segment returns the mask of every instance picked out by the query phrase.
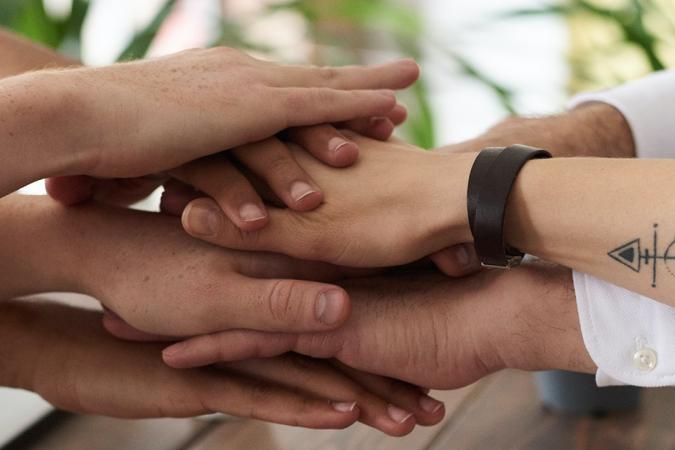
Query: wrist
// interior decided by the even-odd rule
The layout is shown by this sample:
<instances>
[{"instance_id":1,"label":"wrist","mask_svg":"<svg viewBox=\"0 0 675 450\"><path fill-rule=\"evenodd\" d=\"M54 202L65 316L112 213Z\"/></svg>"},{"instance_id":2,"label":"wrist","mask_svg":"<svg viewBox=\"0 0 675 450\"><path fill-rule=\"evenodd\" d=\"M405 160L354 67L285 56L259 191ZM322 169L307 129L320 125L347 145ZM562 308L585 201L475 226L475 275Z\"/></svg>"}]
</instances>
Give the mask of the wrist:
<instances>
[{"instance_id":1,"label":"wrist","mask_svg":"<svg viewBox=\"0 0 675 450\"><path fill-rule=\"evenodd\" d=\"M586 349L581 334L571 273L570 269L541 262L527 264L503 274L495 284L495 289L501 293L501 305L508 305L505 309L500 308L502 319L495 335L494 347L503 367L529 371L548 370L563 370L592 373L597 369Z\"/></svg>"},{"instance_id":2,"label":"wrist","mask_svg":"<svg viewBox=\"0 0 675 450\"><path fill-rule=\"evenodd\" d=\"M36 319L35 314L32 310L33 306L25 302L6 300L0 300L0 359L2 363L0 367L0 386L14 388L32 390L32 382L38 357L35 353L35 341L37 337L34 327Z\"/></svg>"},{"instance_id":3,"label":"wrist","mask_svg":"<svg viewBox=\"0 0 675 450\"><path fill-rule=\"evenodd\" d=\"M426 159L426 170L420 178L420 185L425 184L429 190L424 196L428 201L420 204L429 214L429 219L427 223L433 224L429 239L433 247L439 249L462 243L469 242L473 240L469 224L467 210L467 187L472 165L477 155L476 153L467 153L427 152L424 155Z\"/></svg>"},{"instance_id":4,"label":"wrist","mask_svg":"<svg viewBox=\"0 0 675 450\"><path fill-rule=\"evenodd\" d=\"M13 190L30 182L52 176L76 174L82 172L90 162L86 146L82 146L81 134L85 116L82 95L75 83L64 79L64 73L69 72L42 71L29 73L0 81L0 119L0 129L6 132L0 133L0 145L9 175L15 180Z\"/></svg>"},{"instance_id":5,"label":"wrist","mask_svg":"<svg viewBox=\"0 0 675 450\"><path fill-rule=\"evenodd\" d=\"M65 291L80 292L78 273L83 264L83 255L79 251L77 243L69 239L70 230L65 226L61 217L68 214L64 208L46 197L11 195L0 200L0 211L2 211L3 239L3 254L7 257L0 261L0 298L9 298L43 292Z\"/></svg>"},{"instance_id":6,"label":"wrist","mask_svg":"<svg viewBox=\"0 0 675 450\"><path fill-rule=\"evenodd\" d=\"M599 157L622 157L629 158L635 156L633 137L629 126L622 114L611 106L601 103L586 103L564 114L541 117L510 117L502 121L477 138L464 142L443 147L438 150L457 152L475 152L487 147L501 147L518 143L549 150L554 157L592 156Z\"/></svg>"}]
</instances>

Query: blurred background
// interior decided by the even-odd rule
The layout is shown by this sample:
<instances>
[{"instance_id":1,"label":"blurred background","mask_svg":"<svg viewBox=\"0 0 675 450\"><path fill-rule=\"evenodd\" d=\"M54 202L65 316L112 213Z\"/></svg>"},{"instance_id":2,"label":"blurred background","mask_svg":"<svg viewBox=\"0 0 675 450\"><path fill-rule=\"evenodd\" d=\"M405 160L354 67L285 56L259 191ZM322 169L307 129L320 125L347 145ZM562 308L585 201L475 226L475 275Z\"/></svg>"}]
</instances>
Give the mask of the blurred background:
<instances>
[{"instance_id":1,"label":"blurred background","mask_svg":"<svg viewBox=\"0 0 675 450\"><path fill-rule=\"evenodd\" d=\"M609 87L675 64L675 0L561 0L557 2L530 0L112 0L0 0L0 25L77 58L90 66L172 53L186 48L225 45L244 49L259 57L289 62L334 65L377 62L410 55L422 65L423 79L399 98L409 107L410 119L399 133L402 137L426 149L475 136L508 114L533 115L553 113L564 109L566 99L576 92ZM0 446L6 437L50 409L47 405L27 394L0 389ZM44 193L41 182L24 189L23 193Z\"/></svg>"}]
</instances>

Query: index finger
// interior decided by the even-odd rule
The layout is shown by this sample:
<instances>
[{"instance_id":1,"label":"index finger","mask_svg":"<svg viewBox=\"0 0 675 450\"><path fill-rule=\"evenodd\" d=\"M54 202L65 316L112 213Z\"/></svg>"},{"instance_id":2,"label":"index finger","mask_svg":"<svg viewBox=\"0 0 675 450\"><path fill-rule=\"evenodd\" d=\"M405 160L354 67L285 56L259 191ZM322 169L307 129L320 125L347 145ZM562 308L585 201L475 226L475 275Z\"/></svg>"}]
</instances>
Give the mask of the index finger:
<instances>
[{"instance_id":1,"label":"index finger","mask_svg":"<svg viewBox=\"0 0 675 450\"><path fill-rule=\"evenodd\" d=\"M278 86L313 87L325 87L348 90L361 89L403 89L414 83L419 77L419 67L413 59L403 59L378 65L366 66L322 67L312 66L287 66L274 74L274 80L269 80Z\"/></svg>"}]
</instances>

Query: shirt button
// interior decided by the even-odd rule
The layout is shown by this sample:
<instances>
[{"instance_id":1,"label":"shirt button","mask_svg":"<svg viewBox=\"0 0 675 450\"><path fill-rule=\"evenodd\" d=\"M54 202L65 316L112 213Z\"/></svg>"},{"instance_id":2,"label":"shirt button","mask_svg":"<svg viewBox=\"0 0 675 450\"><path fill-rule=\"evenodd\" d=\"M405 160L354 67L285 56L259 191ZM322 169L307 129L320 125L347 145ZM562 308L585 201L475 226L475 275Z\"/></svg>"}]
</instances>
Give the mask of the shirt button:
<instances>
[{"instance_id":1,"label":"shirt button","mask_svg":"<svg viewBox=\"0 0 675 450\"><path fill-rule=\"evenodd\" d=\"M633 363L635 367L641 371L647 372L652 371L656 367L657 363L657 354L653 349L645 347L637 351L633 355Z\"/></svg>"}]
</instances>

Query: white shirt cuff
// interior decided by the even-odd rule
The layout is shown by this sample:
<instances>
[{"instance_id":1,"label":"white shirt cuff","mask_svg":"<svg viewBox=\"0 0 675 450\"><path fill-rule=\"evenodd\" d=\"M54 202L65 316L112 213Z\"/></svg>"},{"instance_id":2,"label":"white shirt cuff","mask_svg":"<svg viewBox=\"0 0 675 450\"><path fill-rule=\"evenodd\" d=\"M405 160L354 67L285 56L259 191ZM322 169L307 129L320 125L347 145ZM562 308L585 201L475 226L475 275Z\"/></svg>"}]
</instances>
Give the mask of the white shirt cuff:
<instances>
[{"instance_id":1,"label":"white shirt cuff","mask_svg":"<svg viewBox=\"0 0 675 450\"><path fill-rule=\"evenodd\" d=\"M675 125L675 70L658 72L638 80L613 88L604 91L585 93L576 96L567 104L570 109L587 102L600 102L608 104L617 109L626 119L631 129L633 135L637 156L641 158L675 158L675 134L672 129Z\"/></svg>"},{"instance_id":2,"label":"white shirt cuff","mask_svg":"<svg viewBox=\"0 0 675 450\"><path fill-rule=\"evenodd\" d=\"M596 376L597 386L605 386L626 384L647 387L670 386L675 384L675 308L669 306L580 272L574 271L573 276L582 335L587 349L598 369Z\"/></svg>"}]
</instances>

